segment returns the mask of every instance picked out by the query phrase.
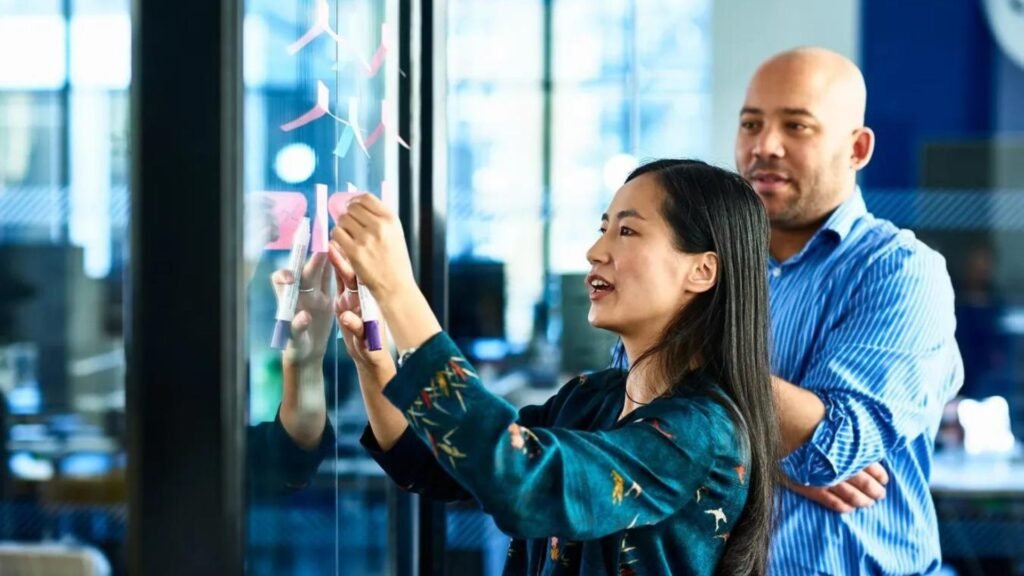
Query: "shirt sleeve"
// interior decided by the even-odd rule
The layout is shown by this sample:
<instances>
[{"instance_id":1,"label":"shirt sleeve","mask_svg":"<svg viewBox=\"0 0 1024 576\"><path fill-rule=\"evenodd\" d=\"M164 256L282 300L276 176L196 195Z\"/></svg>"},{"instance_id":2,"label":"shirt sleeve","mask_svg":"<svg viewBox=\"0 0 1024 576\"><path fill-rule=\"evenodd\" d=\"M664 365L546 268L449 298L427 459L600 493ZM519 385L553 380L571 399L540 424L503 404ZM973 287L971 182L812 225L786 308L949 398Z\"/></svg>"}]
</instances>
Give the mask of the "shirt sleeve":
<instances>
[{"instance_id":1,"label":"shirt sleeve","mask_svg":"<svg viewBox=\"0 0 1024 576\"><path fill-rule=\"evenodd\" d=\"M248 470L250 494L256 500L279 498L305 487L310 481L327 454L333 449L335 442L335 435L329 419L325 423L320 443L317 447L307 450L298 446L285 431L278 414L273 422L266 422L247 428L248 456Z\"/></svg>"},{"instance_id":2,"label":"shirt sleeve","mask_svg":"<svg viewBox=\"0 0 1024 576\"><path fill-rule=\"evenodd\" d=\"M807 486L830 486L848 478L937 426L944 404L952 398L962 383L962 366L954 335L955 327L953 291L942 257L931 252L900 245L869 264L847 307L841 311L834 325L822 332L822 342L803 381L799 385L818 394L825 406L825 416L806 443L782 460L782 469L793 481Z\"/></svg>"},{"instance_id":3,"label":"shirt sleeve","mask_svg":"<svg viewBox=\"0 0 1024 576\"><path fill-rule=\"evenodd\" d=\"M361 437L360 442L370 455L393 481L403 490L423 495L433 499L448 502L473 499L472 495L441 466L431 449L419 439L410 425L391 448L385 451L380 446L368 423ZM572 388L576 383L575 379L562 388L559 395L554 396L542 405L532 405L523 407L519 413L519 422L528 422L530 426L544 424L552 407L564 393Z\"/></svg>"},{"instance_id":4,"label":"shirt sleeve","mask_svg":"<svg viewBox=\"0 0 1024 576\"><path fill-rule=\"evenodd\" d=\"M656 401L646 408L646 417L607 431L590 432L528 425L518 421L515 409L483 388L474 370L446 334L441 333L432 338L411 357L384 390L385 396L406 415L410 428L431 451L442 468L479 501L501 529L513 537L526 538L557 536L582 540L598 538L630 527L658 523L694 500L721 450L720 431L733 430L727 416L719 416L702 405L679 397Z\"/></svg>"}]
</instances>

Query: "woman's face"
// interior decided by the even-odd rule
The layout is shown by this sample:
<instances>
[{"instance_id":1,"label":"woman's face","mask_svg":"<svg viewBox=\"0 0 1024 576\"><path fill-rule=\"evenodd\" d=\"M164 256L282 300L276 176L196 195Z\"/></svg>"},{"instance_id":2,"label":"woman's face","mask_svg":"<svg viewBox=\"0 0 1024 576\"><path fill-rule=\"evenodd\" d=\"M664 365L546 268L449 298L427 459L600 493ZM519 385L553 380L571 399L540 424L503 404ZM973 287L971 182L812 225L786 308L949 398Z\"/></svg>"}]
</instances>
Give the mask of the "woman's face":
<instances>
[{"instance_id":1,"label":"woman's face","mask_svg":"<svg viewBox=\"0 0 1024 576\"><path fill-rule=\"evenodd\" d=\"M668 324L693 296L694 281L700 282L694 275L704 255L680 252L674 245L674 234L662 215L663 191L655 176L645 174L630 181L618 190L607 212L602 218L600 237L586 254L592 268L586 279L591 301L588 319L591 325L617 333L624 338L637 337L647 339L657 338Z\"/></svg>"}]
</instances>

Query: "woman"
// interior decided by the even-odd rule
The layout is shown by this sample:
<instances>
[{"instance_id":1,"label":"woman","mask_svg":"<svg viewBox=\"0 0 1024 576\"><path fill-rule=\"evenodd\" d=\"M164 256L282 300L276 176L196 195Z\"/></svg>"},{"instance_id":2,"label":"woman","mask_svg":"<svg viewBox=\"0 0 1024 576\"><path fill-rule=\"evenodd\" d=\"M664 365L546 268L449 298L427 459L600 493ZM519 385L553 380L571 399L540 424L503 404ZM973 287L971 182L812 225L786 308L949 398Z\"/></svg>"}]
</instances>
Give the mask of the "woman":
<instances>
[{"instance_id":1,"label":"woman","mask_svg":"<svg viewBox=\"0 0 1024 576\"><path fill-rule=\"evenodd\" d=\"M441 328L415 283L399 222L378 199L366 195L353 202L332 233L331 260L345 289L336 306L346 345L356 362L370 423L362 442L392 478L404 488L443 500L475 498L511 538L505 574L763 574L771 527L778 435L768 368L766 274L768 223L759 199L741 177L697 161L662 160L639 167L616 194L602 222L598 239L589 251L590 324L619 334L630 370L613 369L573 379L545 404L518 410L485 390L472 367ZM375 296L400 353L398 370L388 354L366 350L354 291L356 274Z\"/></svg>"}]
</instances>

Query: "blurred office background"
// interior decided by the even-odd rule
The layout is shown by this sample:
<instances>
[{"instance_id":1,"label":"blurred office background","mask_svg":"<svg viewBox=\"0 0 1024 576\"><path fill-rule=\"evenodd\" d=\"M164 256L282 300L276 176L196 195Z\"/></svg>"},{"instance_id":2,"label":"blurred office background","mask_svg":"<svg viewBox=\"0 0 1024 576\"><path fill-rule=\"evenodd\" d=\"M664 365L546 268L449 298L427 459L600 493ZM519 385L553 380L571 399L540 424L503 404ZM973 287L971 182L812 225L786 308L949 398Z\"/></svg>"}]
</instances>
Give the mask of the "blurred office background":
<instances>
[{"instance_id":1,"label":"blurred office background","mask_svg":"<svg viewBox=\"0 0 1024 576\"><path fill-rule=\"evenodd\" d=\"M517 404L541 402L571 375L607 366L613 339L588 327L584 252L596 236L600 215L629 170L646 158L689 155L733 168L733 141L746 84L758 62L779 51L802 45L819 45L849 56L864 70L868 88L868 123L878 135L876 155L860 179L869 210L915 232L945 256L957 291L958 338L967 372L961 398L949 407L937 444L933 486L948 574L1024 574L1024 469L1019 442L1024 436L1024 207L1024 4L1015 0L837 0L825 3L812 0L456 0L428 3L443 35L403 66L401 43L416 40L407 0L249 0L244 3L244 177L246 292L246 402L250 424L273 419L280 398L279 365L267 342L275 305L267 277L288 255L261 234L261 218L287 219L293 207L315 215L317 183L327 185L329 197L354 189L403 197L404 140L420 151L431 143L413 141L401 117L425 102L441 143L423 169L444 187L432 192L444 257L429 260L434 274L446 277L448 326L493 390ZM127 571L128 508L125 367L126 283L131 267L129 166L132 19L128 0L0 0L0 427L0 574L23 554L64 555L102 575ZM245 571L255 574L399 574L418 562L395 558L412 550L401 524L442 527L431 543L447 574L500 574L507 539L471 504L432 509L401 498L356 443L365 421L344 347L333 346L326 364L329 411L339 443L308 488L282 502L249 504ZM408 78L429 60L446 100L408 89ZM366 135L383 126L376 144L344 143L353 112ZM281 126L318 107L330 112L286 132Z\"/></svg>"}]
</instances>

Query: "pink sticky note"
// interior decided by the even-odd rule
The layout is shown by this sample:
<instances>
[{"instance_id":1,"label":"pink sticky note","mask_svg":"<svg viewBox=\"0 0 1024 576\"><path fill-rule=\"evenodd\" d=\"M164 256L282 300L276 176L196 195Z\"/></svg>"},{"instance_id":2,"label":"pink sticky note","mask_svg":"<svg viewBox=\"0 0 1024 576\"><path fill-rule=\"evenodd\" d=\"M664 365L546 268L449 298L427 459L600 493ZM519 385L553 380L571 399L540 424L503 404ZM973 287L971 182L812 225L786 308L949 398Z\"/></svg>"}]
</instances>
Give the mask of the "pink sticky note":
<instances>
[{"instance_id":1,"label":"pink sticky note","mask_svg":"<svg viewBox=\"0 0 1024 576\"><path fill-rule=\"evenodd\" d=\"M348 120L349 126L352 130L356 142L366 155L369 157L368 148L362 135L362 130L359 124L358 118L359 110L359 99L356 97L350 97L348 105Z\"/></svg>"},{"instance_id":2,"label":"pink sticky note","mask_svg":"<svg viewBox=\"0 0 1024 576\"><path fill-rule=\"evenodd\" d=\"M332 195L330 199L330 212L333 219L336 223L338 218L347 212L347 203L354 198L366 194L372 194L379 197L391 210L397 212L398 206L398 202L397 191L392 189L387 180L382 180L380 187L380 194L358 189L353 183L349 182L347 186L347 192L339 192Z\"/></svg>"},{"instance_id":3,"label":"pink sticky note","mask_svg":"<svg viewBox=\"0 0 1024 576\"><path fill-rule=\"evenodd\" d=\"M337 39L335 34L330 28L329 23L330 9L327 0L320 0L316 3L314 19L314 22L310 29L300 38L287 47L287 52L292 55L296 54L301 49L322 34L327 33L333 38Z\"/></svg>"},{"instance_id":4,"label":"pink sticky note","mask_svg":"<svg viewBox=\"0 0 1024 576\"><path fill-rule=\"evenodd\" d=\"M381 109L380 122L370 135L366 137L365 142L367 148L372 147L381 136L389 136L407 149L410 149L409 144L397 134L396 130L390 122L390 118L388 114L388 104L386 100L381 100Z\"/></svg>"},{"instance_id":5,"label":"pink sticky note","mask_svg":"<svg viewBox=\"0 0 1024 576\"><path fill-rule=\"evenodd\" d=\"M329 89L322 81L318 81L317 86L317 101L313 108L298 118L281 126L281 130L288 132L314 121L327 114L328 110L330 96Z\"/></svg>"},{"instance_id":6,"label":"pink sticky note","mask_svg":"<svg viewBox=\"0 0 1024 576\"><path fill-rule=\"evenodd\" d=\"M365 194L365 192L356 192L350 191L348 192L338 192L331 195L328 205L331 218L336 223L341 216L347 213L348 202L358 196Z\"/></svg>"},{"instance_id":7,"label":"pink sticky note","mask_svg":"<svg viewBox=\"0 0 1024 576\"><path fill-rule=\"evenodd\" d=\"M313 224L312 235L312 249L314 253L327 252L328 248L328 203L327 186L322 184L315 185L316 195L316 212Z\"/></svg>"},{"instance_id":8,"label":"pink sticky note","mask_svg":"<svg viewBox=\"0 0 1024 576\"><path fill-rule=\"evenodd\" d=\"M373 132L368 135L365 140L365 145L368 147L372 147L384 132L385 126L382 122L375 128Z\"/></svg>"},{"instance_id":9,"label":"pink sticky note","mask_svg":"<svg viewBox=\"0 0 1024 576\"><path fill-rule=\"evenodd\" d=\"M261 194L270 199L273 204L271 211L276 234L271 235L272 240L264 247L269 250L290 250L294 234L301 220L306 214L307 202L303 194L295 192L262 192Z\"/></svg>"},{"instance_id":10,"label":"pink sticky note","mask_svg":"<svg viewBox=\"0 0 1024 576\"><path fill-rule=\"evenodd\" d=\"M367 67L367 76L374 77L386 61L388 50L388 31L386 22L381 24L381 42L374 55Z\"/></svg>"}]
</instances>

